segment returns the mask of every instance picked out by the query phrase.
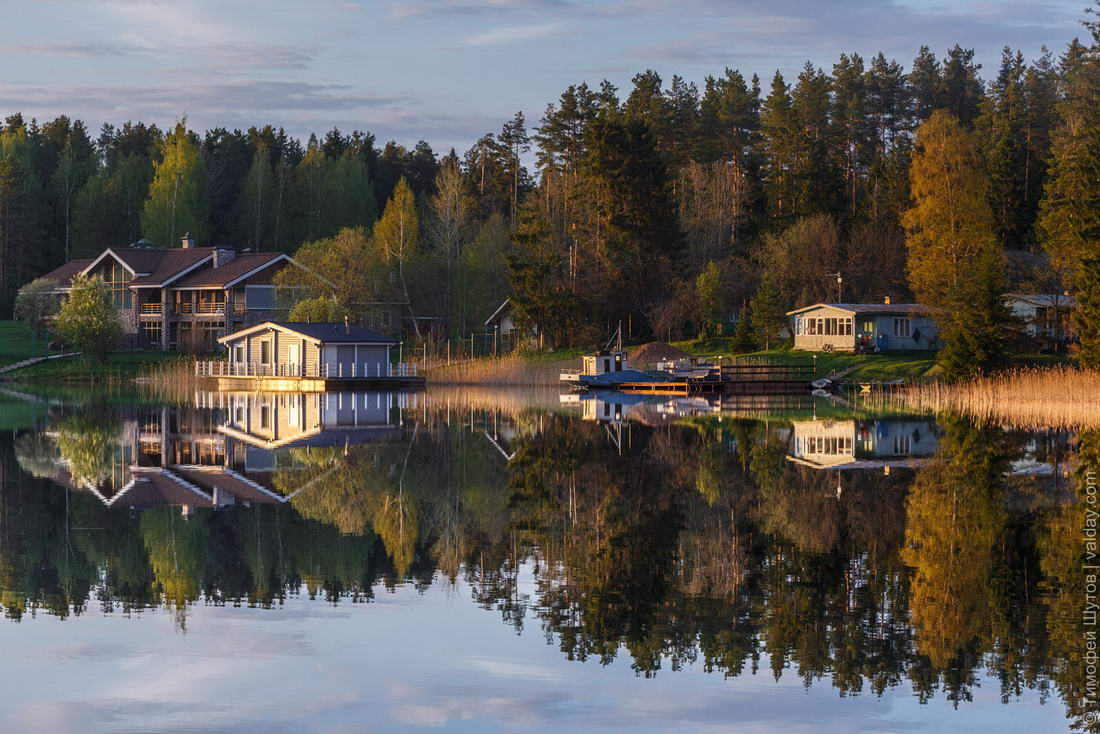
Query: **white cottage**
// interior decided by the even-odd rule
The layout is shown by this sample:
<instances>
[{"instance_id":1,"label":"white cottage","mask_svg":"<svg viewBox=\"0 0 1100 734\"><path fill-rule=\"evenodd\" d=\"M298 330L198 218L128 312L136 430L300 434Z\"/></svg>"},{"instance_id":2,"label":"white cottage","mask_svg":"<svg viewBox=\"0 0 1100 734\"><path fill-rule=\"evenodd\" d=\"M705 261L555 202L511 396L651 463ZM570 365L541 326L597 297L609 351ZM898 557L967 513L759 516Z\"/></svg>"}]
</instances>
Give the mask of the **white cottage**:
<instances>
[{"instance_id":1,"label":"white cottage","mask_svg":"<svg viewBox=\"0 0 1100 734\"><path fill-rule=\"evenodd\" d=\"M932 350L940 348L939 330L929 307L918 304L894 304L887 302L882 304L820 303L787 312L794 332L794 348L812 351L858 351L863 352L909 350Z\"/></svg>"}]
</instances>

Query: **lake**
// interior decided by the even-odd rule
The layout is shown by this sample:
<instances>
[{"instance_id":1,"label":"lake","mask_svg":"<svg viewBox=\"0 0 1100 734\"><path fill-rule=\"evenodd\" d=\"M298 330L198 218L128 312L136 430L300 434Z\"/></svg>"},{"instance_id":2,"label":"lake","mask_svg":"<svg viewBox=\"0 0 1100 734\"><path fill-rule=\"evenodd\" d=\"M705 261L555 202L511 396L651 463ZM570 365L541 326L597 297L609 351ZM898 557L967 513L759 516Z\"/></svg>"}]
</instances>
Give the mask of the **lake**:
<instances>
[{"instance_id":1,"label":"lake","mask_svg":"<svg viewBox=\"0 0 1100 734\"><path fill-rule=\"evenodd\" d=\"M0 674L0 729L14 732L357 731L695 731L710 732L1059 731L1089 729L1096 711L1089 572L1100 430L985 427L961 416L935 416L805 396L678 398L432 389L420 394L340 393L318 394L202 393L169 402L141 392L36 392L8 385L0 394L0 640L7 663Z\"/></svg>"}]
</instances>

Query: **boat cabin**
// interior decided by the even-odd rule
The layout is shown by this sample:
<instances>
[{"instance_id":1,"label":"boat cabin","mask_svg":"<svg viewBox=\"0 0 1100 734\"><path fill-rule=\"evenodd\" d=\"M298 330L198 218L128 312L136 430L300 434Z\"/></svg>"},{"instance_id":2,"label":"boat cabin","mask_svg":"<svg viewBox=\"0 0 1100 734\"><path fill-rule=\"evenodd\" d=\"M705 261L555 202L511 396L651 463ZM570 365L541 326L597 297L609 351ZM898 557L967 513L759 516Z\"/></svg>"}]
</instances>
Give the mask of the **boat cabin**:
<instances>
[{"instance_id":1,"label":"boat cabin","mask_svg":"<svg viewBox=\"0 0 1100 734\"><path fill-rule=\"evenodd\" d=\"M589 375L598 375L610 372L617 372L629 369L627 362L627 353L623 351L614 351L610 352L604 352L594 355L583 356L583 373Z\"/></svg>"}]
</instances>

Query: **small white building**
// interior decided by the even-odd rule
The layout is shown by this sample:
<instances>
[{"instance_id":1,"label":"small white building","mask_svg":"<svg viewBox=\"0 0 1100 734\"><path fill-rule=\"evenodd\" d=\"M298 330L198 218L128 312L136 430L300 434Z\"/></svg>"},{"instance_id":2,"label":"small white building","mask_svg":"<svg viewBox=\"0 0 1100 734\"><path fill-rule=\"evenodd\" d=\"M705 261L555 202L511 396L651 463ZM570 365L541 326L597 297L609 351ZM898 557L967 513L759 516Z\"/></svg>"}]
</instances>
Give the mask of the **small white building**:
<instances>
[{"instance_id":1,"label":"small white building","mask_svg":"<svg viewBox=\"0 0 1100 734\"><path fill-rule=\"evenodd\" d=\"M1022 321L1027 332L1032 337L1049 339L1059 343L1064 342L1067 337L1070 315L1076 304L1075 298L1068 294L1025 294L1009 293L1004 296L1005 305L1009 308L1013 315Z\"/></svg>"},{"instance_id":2,"label":"small white building","mask_svg":"<svg viewBox=\"0 0 1100 734\"><path fill-rule=\"evenodd\" d=\"M372 330L343 323L315 323L267 321L217 339L226 349L231 376L258 376L366 378L390 376L390 351L397 341Z\"/></svg>"},{"instance_id":3,"label":"small white building","mask_svg":"<svg viewBox=\"0 0 1100 734\"><path fill-rule=\"evenodd\" d=\"M942 346L938 327L929 307L918 304L893 304L888 301L882 304L820 303L787 312L794 334L794 348L811 351L865 351L934 350Z\"/></svg>"}]
</instances>

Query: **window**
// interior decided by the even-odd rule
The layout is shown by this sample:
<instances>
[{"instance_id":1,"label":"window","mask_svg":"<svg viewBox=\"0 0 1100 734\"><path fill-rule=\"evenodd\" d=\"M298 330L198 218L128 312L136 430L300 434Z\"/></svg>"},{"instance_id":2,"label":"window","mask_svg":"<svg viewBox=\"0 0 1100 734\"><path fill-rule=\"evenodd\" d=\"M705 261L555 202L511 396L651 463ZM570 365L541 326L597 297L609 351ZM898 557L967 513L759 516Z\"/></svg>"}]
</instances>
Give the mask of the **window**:
<instances>
[{"instance_id":1,"label":"window","mask_svg":"<svg viewBox=\"0 0 1100 734\"><path fill-rule=\"evenodd\" d=\"M238 344L234 346L234 361L238 363L242 363L246 361L245 352L245 348L243 344Z\"/></svg>"},{"instance_id":2,"label":"window","mask_svg":"<svg viewBox=\"0 0 1100 734\"><path fill-rule=\"evenodd\" d=\"M870 334L874 332L875 325L873 320L863 321L862 330L865 334Z\"/></svg>"},{"instance_id":3,"label":"window","mask_svg":"<svg viewBox=\"0 0 1100 734\"><path fill-rule=\"evenodd\" d=\"M146 322L142 324L142 335L144 345L148 347L160 347L162 335L162 327L160 321L154 322Z\"/></svg>"},{"instance_id":4,"label":"window","mask_svg":"<svg viewBox=\"0 0 1100 734\"><path fill-rule=\"evenodd\" d=\"M246 306L248 310L269 310L277 308L274 286L246 286Z\"/></svg>"},{"instance_id":5,"label":"window","mask_svg":"<svg viewBox=\"0 0 1100 734\"><path fill-rule=\"evenodd\" d=\"M117 307L123 309L133 309L133 294L128 285L132 279L132 274L120 263L112 259L104 275L104 279L107 285L111 290L114 302Z\"/></svg>"},{"instance_id":6,"label":"window","mask_svg":"<svg viewBox=\"0 0 1100 734\"><path fill-rule=\"evenodd\" d=\"M896 337L909 337L911 334L911 320L907 317L897 317L893 319L893 335Z\"/></svg>"},{"instance_id":7,"label":"window","mask_svg":"<svg viewBox=\"0 0 1100 734\"><path fill-rule=\"evenodd\" d=\"M260 362L263 364L270 364L271 360L271 342L266 340L260 342Z\"/></svg>"}]
</instances>

